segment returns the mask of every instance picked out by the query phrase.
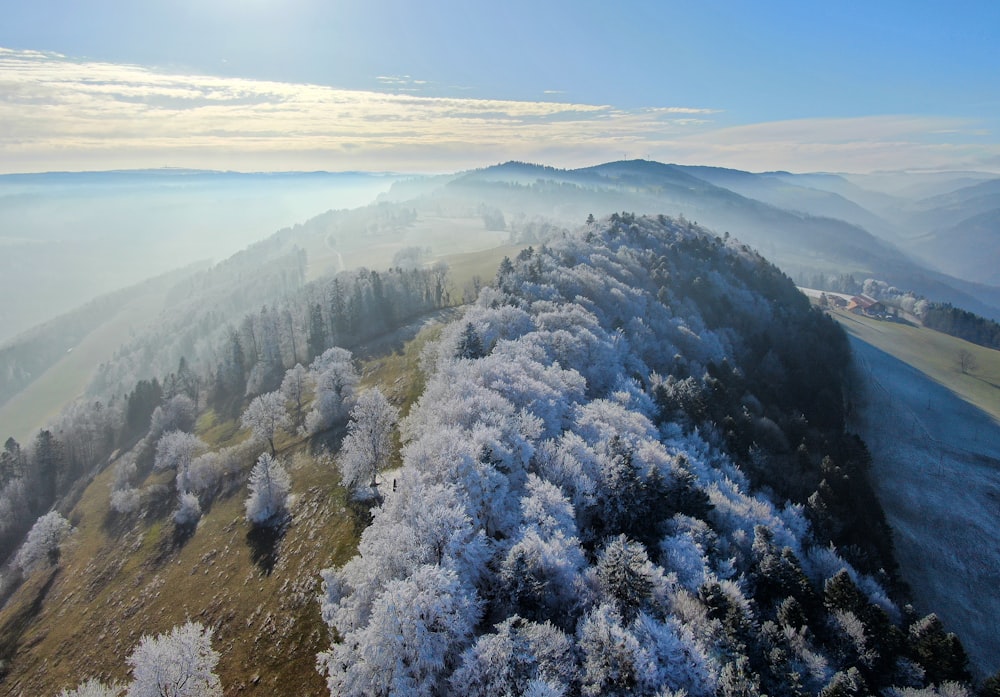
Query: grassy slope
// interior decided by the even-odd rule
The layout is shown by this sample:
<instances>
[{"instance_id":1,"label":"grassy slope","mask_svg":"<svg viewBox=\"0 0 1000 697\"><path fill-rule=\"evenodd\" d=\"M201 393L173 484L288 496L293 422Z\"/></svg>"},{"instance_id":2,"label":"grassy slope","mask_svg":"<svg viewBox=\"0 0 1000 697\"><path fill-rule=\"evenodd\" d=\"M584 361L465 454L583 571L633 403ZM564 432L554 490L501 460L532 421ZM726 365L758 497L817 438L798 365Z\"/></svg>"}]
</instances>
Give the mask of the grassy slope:
<instances>
[{"instance_id":1,"label":"grassy slope","mask_svg":"<svg viewBox=\"0 0 1000 697\"><path fill-rule=\"evenodd\" d=\"M985 411L1000 422L1000 351L985 348L930 329L872 319L837 310L830 313L848 333L890 354L924 373L965 400ZM964 375L957 367L958 351L965 349L974 354L978 368Z\"/></svg>"},{"instance_id":2,"label":"grassy slope","mask_svg":"<svg viewBox=\"0 0 1000 697\"><path fill-rule=\"evenodd\" d=\"M166 298L167 288L154 285L144 293L139 294L114 315L94 330L70 352L5 404L0 405L0 439L12 436L22 444L29 442L37 431L58 414L64 405L82 394L97 367L111 357L116 349L128 340L131 333L158 315Z\"/></svg>"},{"instance_id":3,"label":"grassy slope","mask_svg":"<svg viewBox=\"0 0 1000 697\"><path fill-rule=\"evenodd\" d=\"M429 248L434 258L444 258L450 265L452 257L468 255L474 258L481 253L488 253L506 241L509 233L484 230L483 219L430 216L422 216L412 224L394 230L369 233L359 230L352 234L341 232L333 236L338 237L336 250L328 244L326 234L312 235L303 242L309 258L307 273L308 280L314 280L329 272L349 268L363 267L379 270L390 267L396 253L405 248L415 246ZM492 278L496 268L495 263L484 278Z\"/></svg>"},{"instance_id":4,"label":"grassy slope","mask_svg":"<svg viewBox=\"0 0 1000 697\"><path fill-rule=\"evenodd\" d=\"M367 518L365 507L352 504L339 484L333 465L310 456L308 441L287 437L276 444L284 457L291 462L294 495L293 520L277 547L276 561L269 573L253 559L256 547L243 516L244 485L216 501L204 515L193 537L177 544L168 511L136 521L123 521L108 513L109 468L95 478L70 516L79 528L58 569L38 571L19 589L0 613L0 631L10 632L37 606L39 612L21 636L16 656L2 688L5 694L50 695L90 677L124 680L127 676L126 657L143 634L160 633L190 618L216 628L214 646L222 655L218 670L227 695L327 695L323 681L315 670L315 654L330 642L316 603L322 568L343 563L352 556ZM394 402L406 409L422 388L417 364L421 347L434 330L426 330L402 350L363 365L363 386L379 385ZM209 413L198 422L200 435L218 448L242 437L232 422L219 422ZM165 474L149 478L169 486L172 479Z\"/></svg>"},{"instance_id":5,"label":"grassy slope","mask_svg":"<svg viewBox=\"0 0 1000 697\"><path fill-rule=\"evenodd\" d=\"M1000 643L986 618L995 618L1000 610L997 561L1000 557L1000 540L994 524L998 487L1000 416L1000 353L930 329L876 320L836 310L832 314L857 341L853 350L866 387L861 394L866 406L854 413L855 426L864 437L873 455L873 482L893 531L897 559L920 612L936 611L950 631L957 632L969 651L975 673L981 677L1000 669L996 653ZM957 369L957 353L964 349L974 354L978 367L968 375Z\"/></svg>"},{"instance_id":6,"label":"grassy slope","mask_svg":"<svg viewBox=\"0 0 1000 697\"><path fill-rule=\"evenodd\" d=\"M473 252L454 253L441 258L450 266L450 280L453 292L460 291L477 278L485 285L494 280L498 267L504 257L515 258L519 252L529 246L522 244L506 245Z\"/></svg>"}]
</instances>

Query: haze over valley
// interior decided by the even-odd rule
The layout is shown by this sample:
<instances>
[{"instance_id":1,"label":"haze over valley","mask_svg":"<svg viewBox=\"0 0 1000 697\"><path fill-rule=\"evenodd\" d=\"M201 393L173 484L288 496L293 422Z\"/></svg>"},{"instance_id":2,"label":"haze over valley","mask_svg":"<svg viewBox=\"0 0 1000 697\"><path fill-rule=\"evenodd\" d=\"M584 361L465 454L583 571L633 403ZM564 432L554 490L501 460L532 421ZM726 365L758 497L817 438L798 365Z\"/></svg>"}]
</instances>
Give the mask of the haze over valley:
<instances>
[{"instance_id":1,"label":"haze over valley","mask_svg":"<svg viewBox=\"0 0 1000 697\"><path fill-rule=\"evenodd\" d=\"M8 9L0 29L0 694L99 697L282 695L780 696L995 697L1000 694L1000 642L992 629L1000 606L1000 101L995 6L751 7L628 2L621 6L510 3L479 7L394 3L147 3L111 8L48 0Z\"/></svg>"}]
</instances>

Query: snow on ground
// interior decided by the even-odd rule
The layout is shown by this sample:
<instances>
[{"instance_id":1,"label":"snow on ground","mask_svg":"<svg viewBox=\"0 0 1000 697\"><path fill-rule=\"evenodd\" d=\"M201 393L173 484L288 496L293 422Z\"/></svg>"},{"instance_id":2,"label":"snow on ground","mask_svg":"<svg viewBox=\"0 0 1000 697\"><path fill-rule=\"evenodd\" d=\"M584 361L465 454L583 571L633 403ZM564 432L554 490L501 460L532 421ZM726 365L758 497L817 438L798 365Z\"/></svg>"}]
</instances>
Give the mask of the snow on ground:
<instances>
[{"instance_id":1,"label":"snow on ground","mask_svg":"<svg viewBox=\"0 0 1000 697\"><path fill-rule=\"evenodd\" d=\"M982 675L1000 671L1000 637L996 630L1000 615L1000 423L907 364L851 336L852 350L867 387L867 404L856 410L854 426L867 442L873 457L874 484L894 533L894 543L903 578L910 585L918 612L935 611L949 630L957 633L963 641L975 673Z\"/></svg>"}]
</instances>

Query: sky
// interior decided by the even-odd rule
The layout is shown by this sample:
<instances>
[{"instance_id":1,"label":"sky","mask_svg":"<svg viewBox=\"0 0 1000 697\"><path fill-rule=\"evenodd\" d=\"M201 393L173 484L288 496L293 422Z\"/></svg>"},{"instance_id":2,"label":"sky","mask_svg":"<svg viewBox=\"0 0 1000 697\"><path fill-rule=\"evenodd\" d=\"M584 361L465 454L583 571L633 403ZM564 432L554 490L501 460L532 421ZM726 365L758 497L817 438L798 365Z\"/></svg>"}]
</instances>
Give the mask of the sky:
<instances>
[{"instance_id":1,"label":"sky","mask_svg":"<svg viewBox=\"0 0 1000 697\"><path fill-rule=\"evenodd\" d=\"M764 170L865 172L910 169L972 169L1000 172L1000 49L993 36L1000 25L1000 3L993 1L828 2L723 0L638 2L547 1L271 0L0 0L0 172L185 167L247 171L295 170L437 172L483 166L514 159L568 168L630 158Z\"/></svg>"}]
</instances>

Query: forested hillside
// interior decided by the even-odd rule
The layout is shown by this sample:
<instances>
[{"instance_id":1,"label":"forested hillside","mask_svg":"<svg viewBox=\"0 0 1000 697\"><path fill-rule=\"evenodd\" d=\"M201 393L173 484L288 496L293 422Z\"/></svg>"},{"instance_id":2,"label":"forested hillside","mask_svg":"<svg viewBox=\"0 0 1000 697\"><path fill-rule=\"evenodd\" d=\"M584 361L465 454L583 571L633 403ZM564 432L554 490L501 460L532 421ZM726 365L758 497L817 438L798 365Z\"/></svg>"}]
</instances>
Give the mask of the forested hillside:
<instances>
[{"instance_id":1,"label":"forested hillside","mask_svg":"<svg viewBox=\"0 0 1000 697\"><path fill-rule=\"evenodd\" d=\"M2 454L1 539L7 553L28 533L0 590L16 594L0 612L0 667L22 686L81 685L65 695L120 695L128 650L129 694L145 694L160 665L171 665L169 681L198 685L202 695L291 693L316 694L320 675L331 695L937 695L972 695L965 650L934 616L916 616L896 574L889 531L867 478L870 461L864 443L844 431L849 348L842 330L798 292L789 278L746 246L682 220L617 213L503 261L493 282L419 356L387 357L361 372L348 349L450 302L444 267L351 272L305 283L300 253L275 241L201 275L173 300L176 310L151 337L138 339L103 370L98 392L132 384L124 399L78 404L27 447L9 441ZM101 628L91 649L56 629L66 616ZM162 366L179 356L193 356L154 376L136 378L138 366ZM67 651L68 660L37 673L55 651ZM321 603L307 602L322 577ZM169 614L176 629L164 628L157 614ZM341 477L330 471L329 446Z\"/></svg>"},{"instance_id":2,"label":"forested hillside","mask_svg":"<svg viewBox=\"0 0 1000 697\"><path fill-rule=\"evenodd\" d=\"M845 400L841 382L849 360L846 340L830 319L812 310L786 277L746 248L671 220L617 215L539 250L528 250L500 268L495 282L427 355L428 387L402 426L404 467L361 539L358 555L343 567L326 570L323 612L335 639L318 661L333 695L407 694L658 695L940 694L969 694L958 682L968 678L964 651L933 616L917 618L898 595L888 531L866 480L868 457L863 443L843 432Z\"/></svg>"},{"instance_id":3,"label":"forested hillside","mask_svg":"<svg viewBox=\"0 0 1000 697\"><path fill-rule=\"evenodd\" d=\"M304 283L304 257L299 249L284 250L280 237L261 243L219 265L195 275L176 288L168 310L161 315L159 324L120 349L114 359L103 364L89 387L90 397L70 404L51 425L25 445L7 437L0 455L0 560L8 558L36 518L65 496L64 509L114 453L139 447L138 460L149 467L157 437L181 424L188 431L201 408L212 407L225 419L238 416L249 398L278 388L287 370L299 363L308 364L332 345L352 347L397 327L422 313L442 307L448 300L444 268L347 272ZM8 579L0 578L0 598Z\"/></svg>"}]
</instances>

